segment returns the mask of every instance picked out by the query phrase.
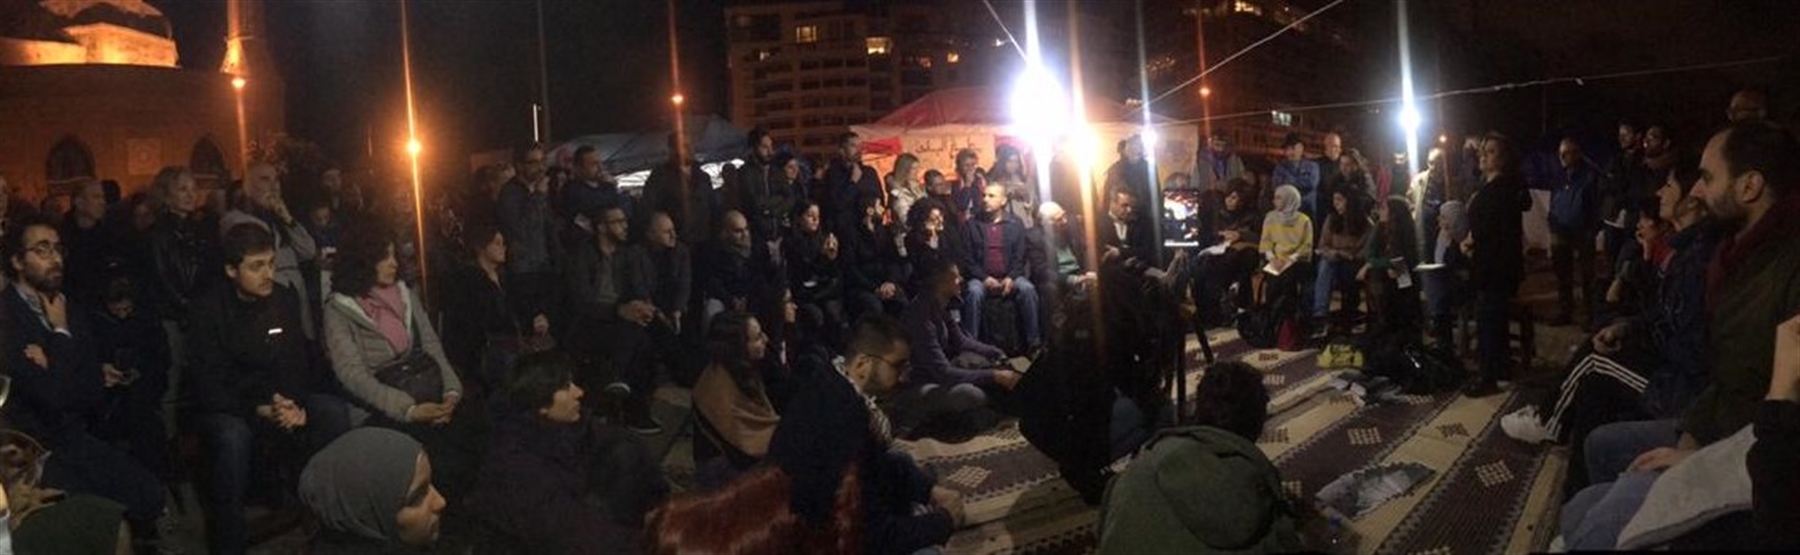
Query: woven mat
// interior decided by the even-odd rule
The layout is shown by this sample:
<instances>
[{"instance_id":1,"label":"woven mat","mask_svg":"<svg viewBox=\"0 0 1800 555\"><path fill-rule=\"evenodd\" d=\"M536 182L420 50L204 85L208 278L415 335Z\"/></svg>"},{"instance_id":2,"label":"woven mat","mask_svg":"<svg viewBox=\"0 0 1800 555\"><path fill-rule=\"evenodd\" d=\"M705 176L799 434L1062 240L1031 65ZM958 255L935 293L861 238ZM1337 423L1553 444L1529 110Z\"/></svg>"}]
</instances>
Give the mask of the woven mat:
<instances>
[{"instance_id":1,"label":"woven mat","mask_svg":"<svg viewBox=\"0 0 1800 555\"><path fill-rule=\"evenodd\" d=\"M1432 467L1438 474L1407 496L1395 499L1347 525L1344 541L1357 553L1491 554L1542 550L1550 540L1564 463L1560 453L1510 440L1498 429L1498 419L1522 402L1510 394L1470 400L1453 393L1408 397L1393 405L1363 406L1327 385L1337 373L1318 369L1314 350L1289 353L1248 348L1233 331L1218 331L1209 337L1220 360L1241 359L1263 372L1271 394L1271 418L1258 445L1282 470L1285 490L1292 498L1307 499L1335 477L1371 464L1413 461ZM904 446L953 487L970 495L970 522L952 538L947 549L954 554L1081 554L1095 551L1098 512L1085 506L1056 474L1054 464L1027 446L1014 450L1007 442L1023 443L1013 422L964 444L913 443ZM1325 549L1324 538L1308 537L1312 548ZM1198 360L1196 343L1188 351Z\"/></svg>"}]
</instances>

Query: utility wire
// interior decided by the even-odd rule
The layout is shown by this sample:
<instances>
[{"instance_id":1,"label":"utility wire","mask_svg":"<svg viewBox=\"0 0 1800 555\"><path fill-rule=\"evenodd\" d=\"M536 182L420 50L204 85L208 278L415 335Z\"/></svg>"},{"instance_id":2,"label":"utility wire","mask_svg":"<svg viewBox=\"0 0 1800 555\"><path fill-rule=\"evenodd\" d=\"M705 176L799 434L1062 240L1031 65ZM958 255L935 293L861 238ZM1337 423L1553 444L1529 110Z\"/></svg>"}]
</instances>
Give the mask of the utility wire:
<instances>
[{"instance_id":1,"label":"utility wire","mask_svg":"<svg viewBox=\"0 0 1800 555\"><path fill-rule=\"evenodd\" d=\"M1415 101L1430 100L1477 94L1484 94L1526 88L1568 83L1584 85L1588 82L1673 73L1716 69L1776 62L1785 59L1784 55L1741 60L1599 74L1577 77L1561 77L1461 89L1414 97ZM1175 124L1189 124L1209 121L1266 115L1273 111L1280 111L1289 113L1387 104L1401 102L1400 96L1375 99L1332 103L1290 108L1277 107L1263 110L1249 111L1171 122Z\"/></svg>"},{"instance_id":2,"label":"utility wire","mask_svg":"<svg viewBox=\"0 0 1800 555\"><path fill-rule=\"evenodd\" d=\"M995 21L1007 38L1008 41L1023 59L1029 61L1029 57L1013 35L997 12L990 0L983 0L983 3Z\"/></svg>"},{"instance_id":3,"label":"utility wire","mask_svg":"<svg viewBox=\"0 0 1800 555\"><path fill-rule=\"evenodd\" d=\"M1319 15L1341 4L1347 0L1336 0L1289 24L1269 35L1228 56L1216 64L1211 64L1200 74L1171 88L1158 96L1145 102L1140 105L1142 110L1148 111L1151 105L1199 81L1209 74L1247 53L1299 26ZM1140 43L1143 38L1139 36Z\"/></svg>"}]
</instances>

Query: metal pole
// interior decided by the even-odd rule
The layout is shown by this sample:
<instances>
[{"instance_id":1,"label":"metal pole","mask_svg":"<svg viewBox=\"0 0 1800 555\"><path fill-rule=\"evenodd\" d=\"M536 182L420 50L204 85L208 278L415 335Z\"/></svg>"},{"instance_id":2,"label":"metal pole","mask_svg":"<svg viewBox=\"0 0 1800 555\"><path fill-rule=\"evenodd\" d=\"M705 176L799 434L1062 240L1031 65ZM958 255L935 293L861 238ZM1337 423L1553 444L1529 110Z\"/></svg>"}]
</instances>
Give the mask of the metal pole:
<instances>
[{"instance_id":1,"label":"metal pole","mask_svg":"<svg viewBox=\"0 0 1800 555\"><path fill-rule=\"evenodd\" d=\"M534 140L541 142L553 136L551 124L548 77L547 76L546 46L544 20L544 4L542 0L538 0L536 4L538 47L539 91L540 95L537 125L541 127L534 134Z\"/></svg>"}]
</instances>

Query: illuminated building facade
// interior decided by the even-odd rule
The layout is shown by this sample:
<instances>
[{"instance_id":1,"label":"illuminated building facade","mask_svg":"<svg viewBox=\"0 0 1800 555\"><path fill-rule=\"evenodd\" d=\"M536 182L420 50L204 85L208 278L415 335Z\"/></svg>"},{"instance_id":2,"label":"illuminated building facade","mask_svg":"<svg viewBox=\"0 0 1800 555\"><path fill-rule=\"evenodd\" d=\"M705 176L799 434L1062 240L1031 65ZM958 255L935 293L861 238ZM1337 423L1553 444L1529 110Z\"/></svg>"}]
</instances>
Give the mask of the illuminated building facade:
<instances>
[{"instance_id":1,"label":"illuminated building facade","mask_svg":"<svg viewBox=\"0 0 1800 555\"><path fill-rule=\"evenodd\" d=\"M809 2L740 0L727 5L726 18L731 91L730 119L739 127L767 127L776 143L792 143L799 152L823 158L835 151L835 138L851 125L870 122L939 88L988 84L1011 76L997 74L996 68L1012 68L1018 58L980 2L948 0L900 2L830 0Z\"/></svg>"},{"instance_id":2,"label":"illuminated building facade","mask_svg":"<svg viewBox=\"0 0 1800 555\"><path fill-rule=\"evenodd\" d=\"M143 189L163 166L178 165L192 167L203 187L217 186L242 173L244 143L279 133L284 127L282 84L272 70L250 75L242 62L232 74L213 67L181 67L169 20L143 0L31 0L10 3L0 13L0 170L17 197L36 203L47 196L66 195L70 185L84 178L115 179L127 193ZM238 58L252 66L269 57L252 37L261 27L261 0L232 0L233 36L227 38ZM247 77L241 90L232 86L238 74ZM244 105L241 132L238 104Z\"/></svg>"}]
</instances>

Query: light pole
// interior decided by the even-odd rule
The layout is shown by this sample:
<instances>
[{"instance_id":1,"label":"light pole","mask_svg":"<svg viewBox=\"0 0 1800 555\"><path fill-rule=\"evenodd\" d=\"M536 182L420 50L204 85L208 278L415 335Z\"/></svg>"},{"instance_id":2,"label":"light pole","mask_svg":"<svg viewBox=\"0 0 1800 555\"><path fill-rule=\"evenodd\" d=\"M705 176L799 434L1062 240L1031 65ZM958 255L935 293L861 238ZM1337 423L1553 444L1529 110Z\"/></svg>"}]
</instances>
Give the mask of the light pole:
<instances>
[{"instance_id":1,"label":"light pole","mask_svg":"<svg viewBox=\"0 0 1800 555\"><path fill-rule=\"evenodd\" d=\"M236 120L239 142L239 159L241 171L247 171L248 167L249 151L247 122L244 98L244 90L247 85L247 80L241 76L234 76L230 81L233 90Z\"/></svg>"}]
</instances>

